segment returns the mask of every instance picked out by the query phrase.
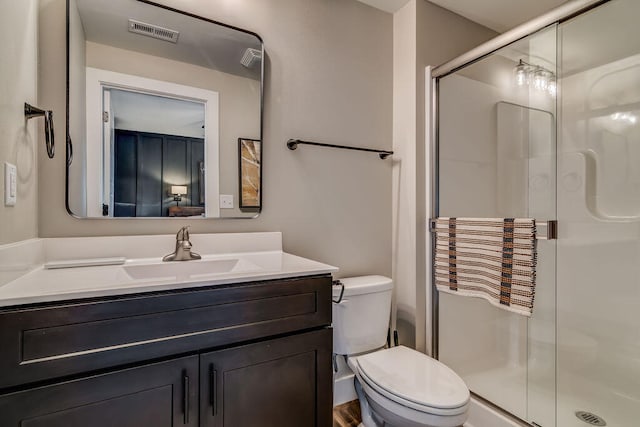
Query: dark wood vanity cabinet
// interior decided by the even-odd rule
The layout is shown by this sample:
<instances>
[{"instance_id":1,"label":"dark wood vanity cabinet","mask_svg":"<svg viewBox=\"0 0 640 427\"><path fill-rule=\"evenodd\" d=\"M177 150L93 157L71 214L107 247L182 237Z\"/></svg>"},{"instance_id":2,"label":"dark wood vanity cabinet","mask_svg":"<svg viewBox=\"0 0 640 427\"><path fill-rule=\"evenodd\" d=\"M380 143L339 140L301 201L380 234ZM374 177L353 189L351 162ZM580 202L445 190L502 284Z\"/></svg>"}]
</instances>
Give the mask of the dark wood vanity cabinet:
<instances>
[{"instance_id":1,"label":"dark wood vanity cabinet","mask_svg":"<svg viewBox=\"0 0 640 427\"><path fill-rule=\"evenodd\" d=\"M229 285L28 307L9 308L0 311L0 427L61 427L88 426L97 427L190 426L243 427L330 426L332 422L331 319L331 276L319 276Z\"/></svg>"}]
</instances>

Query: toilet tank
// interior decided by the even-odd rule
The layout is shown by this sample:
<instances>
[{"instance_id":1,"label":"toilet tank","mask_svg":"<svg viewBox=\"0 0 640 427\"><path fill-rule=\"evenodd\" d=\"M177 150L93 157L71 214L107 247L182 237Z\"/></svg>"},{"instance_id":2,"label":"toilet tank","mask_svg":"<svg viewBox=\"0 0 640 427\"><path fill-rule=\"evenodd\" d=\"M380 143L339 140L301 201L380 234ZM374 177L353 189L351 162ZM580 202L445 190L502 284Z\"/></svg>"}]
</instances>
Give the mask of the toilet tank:
<instances>
[{"instance_id":1,"label":"toilet tank","mask_svg":"<svg viewBox=\"0 0 640 427\"><path fill-rule=\"evenodd\" d=\"M341 302L332 304L333 323L333 338L334 354L352 355L377 349L383 347L386 343L390 317L392 290L393 284L390 278L382 276L363 276L340 279L344 287L344 292ZM333 286L333 301L338 300L341 290L341 286Z\"/></svg>"}]
</instances>

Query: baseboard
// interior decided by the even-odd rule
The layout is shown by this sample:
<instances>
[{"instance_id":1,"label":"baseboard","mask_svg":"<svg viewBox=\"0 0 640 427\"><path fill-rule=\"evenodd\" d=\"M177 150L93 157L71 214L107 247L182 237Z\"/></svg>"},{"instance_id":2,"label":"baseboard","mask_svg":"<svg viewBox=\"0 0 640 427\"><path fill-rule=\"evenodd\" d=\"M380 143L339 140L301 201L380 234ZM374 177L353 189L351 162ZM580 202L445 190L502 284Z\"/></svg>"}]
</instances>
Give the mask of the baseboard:
<instances>
[{"instance_id":1,"label":"baseboard","mask_svg":"<svg viewBox=\"0 0 640 427\"><path fill-rule=\"evenodd\" d=\"M469 410L469 417L463 427L527 427L528 425L496 409L473 396L471 399Z\"/></svg>"},{"instance_id":2,"label":"baseboard","mask_svg":"<svg viewBox=\"0 0 640 427\"><path fill-rule=\"evenodd\" d=\"M357 399L357 395L355 391L354 385L354 374L350 372L348 373L343 373L339 376L334 376L334 384L333 403L334 407Z\"/></svg>"}]
</instances>

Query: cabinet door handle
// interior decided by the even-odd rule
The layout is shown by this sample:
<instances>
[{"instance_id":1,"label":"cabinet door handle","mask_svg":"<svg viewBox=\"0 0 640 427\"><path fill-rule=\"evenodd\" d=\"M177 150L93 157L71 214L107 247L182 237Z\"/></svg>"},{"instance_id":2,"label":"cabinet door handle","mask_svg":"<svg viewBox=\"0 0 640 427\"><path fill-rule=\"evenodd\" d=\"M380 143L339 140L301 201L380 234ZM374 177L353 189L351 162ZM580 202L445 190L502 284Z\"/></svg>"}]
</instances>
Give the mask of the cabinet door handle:
<instances>
[{"instance_id":1,"label":"cabinet door handle","mask_svg":"<svg viewBox=\"0 0 640 427\"><path fill-rule=\"evenodd\" d=\"M217 412L216 404L217 402L217 392L216 394L217 387L217 371L212 364L210 367L210 401L212 408L212 415L215 416Z\"/></svg>"},{"instance_id":2,"label":"cabinet door handle","mask_svg":"<svg viewBox=\"0 0 640 427\"><path fill-rule=\"evenodd\" d=\"M183 424L189 424L189 408L190 404L189 399L189 376L184 373L183 380L183 403L184 413Z\"/></svg>"}]
</instances>

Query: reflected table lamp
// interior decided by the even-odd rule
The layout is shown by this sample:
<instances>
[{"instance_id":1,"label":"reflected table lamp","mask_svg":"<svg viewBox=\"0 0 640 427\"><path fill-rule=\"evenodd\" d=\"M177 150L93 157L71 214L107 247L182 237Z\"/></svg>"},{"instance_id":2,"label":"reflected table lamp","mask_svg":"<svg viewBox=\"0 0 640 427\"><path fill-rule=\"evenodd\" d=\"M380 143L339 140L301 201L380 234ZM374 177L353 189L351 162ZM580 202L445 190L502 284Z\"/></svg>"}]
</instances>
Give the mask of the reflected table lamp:
<instances>
[{"instance_id":1,"label":"reflected table lamp","mask_svg":"<svg viewBox=\"0 0 640 427\"><path fill-rule=\"evenodd\" d=\"M174 201L178 202L177 203L176 206L179 206L179 202L182 200L182 196L186 195L187 193L187 186L182 186L172 185L171 188L171 194L173 195Z\"/></svg>"}]
</instances>

